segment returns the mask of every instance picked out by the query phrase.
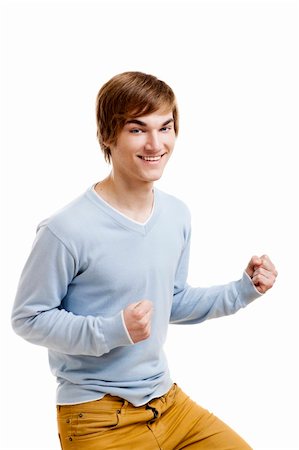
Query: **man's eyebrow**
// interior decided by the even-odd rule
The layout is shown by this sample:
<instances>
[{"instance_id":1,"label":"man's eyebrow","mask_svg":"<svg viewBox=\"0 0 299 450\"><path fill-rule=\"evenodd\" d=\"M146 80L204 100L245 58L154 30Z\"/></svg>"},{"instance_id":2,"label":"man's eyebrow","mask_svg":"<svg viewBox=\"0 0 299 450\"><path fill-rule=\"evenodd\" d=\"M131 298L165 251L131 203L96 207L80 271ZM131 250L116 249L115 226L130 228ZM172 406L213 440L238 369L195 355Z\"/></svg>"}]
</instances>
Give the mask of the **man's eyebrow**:
<instances>
[{"instance_id":1,"label":"man's eyebrow","mask_svg":"<svg viewBox=\"0 0 299 450\"><path fill-rule=\"evenodd\" d=\"M130 119L125 122L125 126L127 124L136 124L142 126L146 126L148 125L144 122L140 120L136 119ZM170 118L161 125L162 127L167 125L172 122L174 122L174 119L172 118Z\"/></svg>"}]
</instances>

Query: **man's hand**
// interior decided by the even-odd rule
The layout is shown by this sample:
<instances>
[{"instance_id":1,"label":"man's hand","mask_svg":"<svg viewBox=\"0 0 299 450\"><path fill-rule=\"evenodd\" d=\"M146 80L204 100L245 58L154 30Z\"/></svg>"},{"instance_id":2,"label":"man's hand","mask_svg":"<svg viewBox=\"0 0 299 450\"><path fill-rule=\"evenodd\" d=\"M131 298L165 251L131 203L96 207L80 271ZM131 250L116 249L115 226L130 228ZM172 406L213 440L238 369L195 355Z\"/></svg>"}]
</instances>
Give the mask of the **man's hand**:
<instances>
[{"instance_id":1,"label":"man's hand","mask_svg":"<svg viewBox=\"0 0 299 450\"><path fill-rule=\"evenodd\" d=\"M151 320L153 308L152 302L148 300L142 300L137 303L130 304L124 311L124 318L127 329L134 343L147 339L150 335L151 327Z\"/></svg>"},{"instance_id":2,"label":"man's hand","mask_svg":"<svg viewBox=\"0 0 299 450\"><path fill-rule=\"evenodd\" d=\"M250 277L257 290L261 293L265 293L265 292L272 287L275 282L278 273L270 259L267 255L260 256L262 257L254 256L252 257L246 269L246 272Z\"/></svg>"}]
</instances>

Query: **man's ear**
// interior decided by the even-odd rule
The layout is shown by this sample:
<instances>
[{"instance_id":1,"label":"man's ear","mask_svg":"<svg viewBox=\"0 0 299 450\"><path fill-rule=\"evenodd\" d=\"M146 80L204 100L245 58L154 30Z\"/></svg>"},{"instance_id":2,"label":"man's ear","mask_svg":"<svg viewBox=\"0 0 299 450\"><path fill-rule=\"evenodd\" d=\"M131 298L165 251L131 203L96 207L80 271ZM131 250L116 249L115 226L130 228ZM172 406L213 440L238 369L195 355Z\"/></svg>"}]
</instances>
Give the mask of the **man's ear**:
<instances>
[{"instance_id":1,"label":"man's ear","mask_svg":"<svg viewBox=\"0 0 299 450\"><path fill-rule=\"evenodd\" d=\"M103 141L104 145L108 148L111 149L111 148L115 142L111 141L113 140L106 139L108 140Z\"/></svg>"}]
</instances>

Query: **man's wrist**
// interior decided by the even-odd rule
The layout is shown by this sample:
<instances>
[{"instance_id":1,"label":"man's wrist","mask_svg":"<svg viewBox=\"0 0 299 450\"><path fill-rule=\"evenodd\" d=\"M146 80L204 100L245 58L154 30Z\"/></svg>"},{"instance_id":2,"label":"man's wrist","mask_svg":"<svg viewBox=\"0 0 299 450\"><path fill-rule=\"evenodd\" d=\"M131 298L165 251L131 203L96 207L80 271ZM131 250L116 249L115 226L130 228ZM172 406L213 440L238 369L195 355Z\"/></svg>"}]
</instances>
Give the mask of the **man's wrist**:
<instances>
[{"instance_id":1,"label":"man's wrist","mask_svg":"<svg viewBox=\"0 0 299 450\"><path fill-rule=\"evenodd\" d=\"M259 292L253 283L251 278L245 270L242 277L239 281L238 284L238 289L241 302L243 306L245 306L253 301L263 295L263 294Z\"/></svg>"}]
</instances>

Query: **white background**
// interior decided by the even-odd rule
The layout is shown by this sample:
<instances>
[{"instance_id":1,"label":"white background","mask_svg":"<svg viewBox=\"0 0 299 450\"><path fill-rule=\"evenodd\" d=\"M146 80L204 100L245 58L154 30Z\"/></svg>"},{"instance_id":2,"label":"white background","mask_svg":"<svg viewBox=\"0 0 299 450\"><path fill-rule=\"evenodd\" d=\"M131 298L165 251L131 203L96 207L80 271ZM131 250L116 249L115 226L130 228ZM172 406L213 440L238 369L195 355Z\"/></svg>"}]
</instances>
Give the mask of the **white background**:
<instances>
[{"instance_id":1,"label":"white background","mask_svg":"<svg viewBox=\"0 0 299 450\"><path fill-rule=\"evenodd\" d=\"M2 1L2 101L2 191L5 225L2 232L1 335L2 352L1 365L1 448L8 450L58 450L55 411L55 381L49 370L46 350L23 341L11 331L10 313L19 277L34 238L36 224L108 174L109 166L105 163L96 140L94 104L97 93L102 84L115 74L127 70L139 70L154 74L171 85L177 95L180 108L181 128L175 152L163 178L156 186L183 199L191 209L193 218L193 235L189 282L197 287L224 283L240 277L251 255L268 253L277 266L279 277L273 290L234 316L207 322L199 326L171 326L166 347L173 379L195 400L218 415L240 433L257 450L299 449L298 428L298 133L298 6L295 1L129 1Z\"/></svg>"}]
</instances>

